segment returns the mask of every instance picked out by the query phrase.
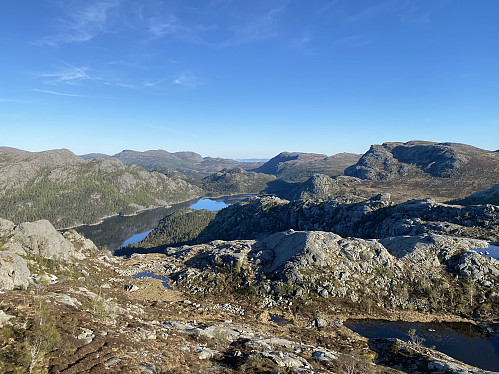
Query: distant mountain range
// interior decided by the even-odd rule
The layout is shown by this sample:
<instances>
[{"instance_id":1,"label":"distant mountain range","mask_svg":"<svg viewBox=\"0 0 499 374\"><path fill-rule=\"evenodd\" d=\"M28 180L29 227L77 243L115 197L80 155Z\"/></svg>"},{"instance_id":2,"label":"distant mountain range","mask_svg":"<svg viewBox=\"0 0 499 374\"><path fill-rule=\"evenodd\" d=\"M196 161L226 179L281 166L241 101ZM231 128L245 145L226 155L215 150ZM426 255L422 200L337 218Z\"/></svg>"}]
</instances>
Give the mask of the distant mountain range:
<instances>
[{"instance_id":1,"label":"distant mountain range","mask_svg":"<svg viewBox=\"0 0 499 374\"><path fill-rule=\"evenodd\" d=\"M0 151L0 211L3 216L18 223L40 219L49 219L57 228L97 222L105 216L120 214L131 214L143 209L167 205L195 198L204 194L203 190L179 178L173 178L157 172L150 172L138 166L126 166L119 160L114 158L85 160L65 149L37 152L29 152L3 147Z\"/></svg>"},{"instance_id":2,"label":"distant mountain range","mask_svg":"<svg viewBox=\"0 0 499 374\"><path fill-rule=\"evenodd\" d=\"M125 150L112 156L98 153L85 154L81 156L84 159L116 158L122 161L126 165L138 165L144 167L145 169L163 172L169 169L175 170L179 172L193 177L202 178L224 169L242 168L247 170L256 168L262 164L262 162L240 162L235 160L222 158L203 157L195 152L177 152L171 153L164 150L150 150L142 152L131 150Z\"/></svg>"},{"instance_id":3,"label":"distant mountain range","mask_svg":"<svg viewBox=\"0 0 499 374\"><path fill-rule=\"evenodd\" d=\"M460 200L475 193L491 188L499 179L499 153L457 143L440 143L424 141L411 141L406 143L394 142L372 145L364 155L341 153L330 156L312 153L284 152L265 162L242 162L229 159L204 157L194 152L170 152L163 150L138 151L126 150L112 156L96 153L78 156L64 149L41 152L30 152L8 147L0 147L0 210L4 217L16 222L49 219L57 228L96 222L107 215L130 214L148 208L167 205L206 195L230 195L240 193L274 194L287 199L326 200L337 195L350 195L360 200L388 191L396 203L409 199L433 197L438 201L461 201L467 204L477 201L496 201L496 192Z\"/></svg>"}]
</instances>

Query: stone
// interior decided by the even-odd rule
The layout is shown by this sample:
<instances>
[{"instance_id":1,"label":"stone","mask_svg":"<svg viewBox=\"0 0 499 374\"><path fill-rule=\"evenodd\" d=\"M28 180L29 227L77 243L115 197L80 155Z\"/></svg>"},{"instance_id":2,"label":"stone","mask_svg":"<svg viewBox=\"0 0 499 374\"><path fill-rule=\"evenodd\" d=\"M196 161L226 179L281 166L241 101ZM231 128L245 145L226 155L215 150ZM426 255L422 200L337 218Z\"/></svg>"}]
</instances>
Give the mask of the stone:
<instances>
[{"instance_id":1,"label":"stone","mask_svg":"<svg viewBox=\"0 0 499 374\"><path fill-rule=\"evenodd\" d=\"M219 351L210 349L210 348L205 347L201 347L197 346L199 347L195 347L196 353L197 353L200 360L204 360L213 358L215 355L219 353Z\"/></svg>"},{"instance_id":2,"label":"stone","mask_svg":"<svg viewBox=\"0 0 499 374\"><path fill-rule=\"evenodd\" d=\"M88 344L92 342L95 337L93 330L86 328L81 328L81 332L76 338L79 340L83 340Z\"/></svg>"},{"instance_id":3,"label":"stone","mask_svg":"<svg viewBox=\"0 0 499 374\"><path fill-rule=\"evenodd\" d=\"M316 317L312 322L312 326L318 328L323 328L328 326L328 322L323 318L319 317Z\"/></svg>"},{"instance_id":4,"label":"stone","mask_svg":"<svg viewBox=\"0 0 499 374\"><path fill-rule=\"evenodd\" d=\"M0 309L0 328L7 325L11 325L12 324L8 321L12 318L14 318L14 316L8 314L4 311Z\"/></svg>"},{"instance_id":5,"label":"stone","mask_svg":"<svg viewBox=\"0 0 499 374\"><path fill-rule=\"evenodd\" d=\"M18 255L18 254L7 251L0 251L0 290L11 290L17 288L25 288L29 285L30 279L30 272L26 260Z\"/></svg>"},{"instance_id":6,"label":"stone","mask_svg":"<svg viewBox=\"0 0 499 374\"><path fill-rule=\"evenodd\" d=\"M35 222L25 222L15 227L11 231L12 235L4 245L4 248L20 255L33 256L33 255L55 260L69 261L73 258L80 258L82 254L76 251L74 245L64 238L63 235L56 230L48 220L40 220Z\"/></svg>"},{"instance_id":7,"label":"stone","mask_svg":"<svg viewBox=\"0 0 499 374\"><path fill-rule=\"evenodd\" d=\"M337 354L333 353L332 351L326 350L317 350L313 352L312 357L317 360L329 361L333 361L337 359Z\"/></svg>"}]
</instances>

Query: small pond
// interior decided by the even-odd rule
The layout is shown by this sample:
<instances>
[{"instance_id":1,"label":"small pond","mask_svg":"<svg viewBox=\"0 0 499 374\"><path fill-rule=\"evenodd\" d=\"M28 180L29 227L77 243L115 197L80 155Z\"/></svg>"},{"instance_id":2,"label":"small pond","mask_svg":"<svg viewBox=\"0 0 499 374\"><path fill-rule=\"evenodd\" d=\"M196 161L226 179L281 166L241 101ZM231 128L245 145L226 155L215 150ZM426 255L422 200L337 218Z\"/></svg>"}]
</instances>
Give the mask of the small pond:
<instances>
[{"instance_id":1,"label":"small pond","mask_svg":"<svg viewBox=\"0 0 499 374\"><path fill-rule=\"evenodd\" d=\"M491 244L490 244L488 248L484 249L471 249L477 252L482 252L483 255L493 257L491 258L499 259L499 246ZM488 252L488 254L485 253Z\"/></svg>"},{"instance_id":2,"label":"small pond","mask_svg":"<svg viewBox=\"0 0 499 374\"><path fill-rule=\"evenodd\" d=\"M284 326L292 323L292 321L288 320L277 314L269 314L269 320L275 323L279 326Z\"/></svg>"},{"instance_id":3,"label":"small pond","mask_svg":"<svg viewBox=\"0 0 499 374\"><path fill-rule=\"evenodd\" d=\"M499 337L494 337L490 336L481 328L469 323L418 323L397 321L367 320L349 320L344 323L344 325L359 334L368 338L398 338L402 340L409 340L407 333L410 329L416 329L416 335L425 339L423 345L427 347L435 346L437 350L465 363L487 370L499 371Z\"/></svg>"},{"instance_id":4,"label":"small pond","mask_svg":"<svg viewBox=\"0 0 499 374\"><path fill-rule=\"evenodd\" d=\"M170 290L172 290L171 286L169 284L169 277L165 276L156 275L151 271L144 271L131 276L133 279L137 279L147 277L158 279L162 280L162 285L166 288Z\"/></svg>"}]
</instances>

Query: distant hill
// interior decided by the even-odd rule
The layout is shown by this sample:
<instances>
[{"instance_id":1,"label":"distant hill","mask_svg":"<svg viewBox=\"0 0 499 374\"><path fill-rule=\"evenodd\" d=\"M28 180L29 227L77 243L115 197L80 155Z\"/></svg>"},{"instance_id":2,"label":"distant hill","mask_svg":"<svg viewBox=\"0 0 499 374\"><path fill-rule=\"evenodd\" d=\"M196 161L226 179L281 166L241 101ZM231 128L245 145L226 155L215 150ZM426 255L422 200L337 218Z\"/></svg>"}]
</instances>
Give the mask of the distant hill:
<instances>
[{"instance_id":1,"label":"distant hill","mask_svg":"<svg viewBox=\"0 0 499 374\"><path fill-rule=\"evenodd\" d=\"M242 168L235 168L233 169L224 169L207 177L203 178L201 187L207 191L218 195L229 194L260 193L267 189L270 183L276 180L275 176L262 173L251 172L247 171Z\"/></svg>"},{"instance_id":2,"label":"distant hill","mask_svg":"<svg viewBox=\"0 0 499 374\"><path fill-rule=\"evenodd\" d=\"M343 170L347 167L356 163L359 159L360 155L349 153L340 153L329 157L323 154L305 153L296 152L292 153L286 152L282 152L261 166L251 171L275 175L279 178L289 182L303 182L315 174L319 173L331 176L335 176L343 174Z\"/></svg>"},{"instance_id":3,"label":"distant hill","mask_svg":"<svg viewBox=\"0 0 499 374\"><path fill-rule=\"evenodd\" d=\"M339 187L336 181L328 176L321 174L315 174L306 181L301 183L297 183L297 186L286 195L283 197L289 200L325 200L333 197L339 194Z\"/></svg>"},{"instance_id":4,"label":"distant hill","mask_svg":"<svg viewBox=\"0 0 499 374\"><path fill-rule=\"evenodd\" d=\"M497 153L458 143L439 143L424 141L411 141L406 143L384 143L380 145L372 145L368 152L364 154L356 164L349 167L345 170L345 175L353 176L361 179L376 180L388 180L403 177L408 177L424 173L432 177L449 178L457 178L472 175L487 170L495 173L499 171L499 157Z\"/></svg>"},{"instance_id":5,"label":"distant hill","mask_svg":"<svg viewBox=\"0 0 499 374\"><path fill-rule=\"evenodd\" d=\"M231 169L239 167L246 169L252 169L261 165L261 162L239 162L231 159L204 157L194 152L177 152L171 153L164 150L150 150L142 152L131 150L125 150L112 156L99 154L88 154L80 156L85 159L112 157L119 159L126 165L138 165L150 170L162 172L172 169L192 177L202 178L219 171L223 169Z\"/></svg>"},{"instance_id":6,"label":"distant hill","mask_svg":"<svg viewBox=\"0 0 499 374\"><path fill-rule=\"evenodd\" d=\"M360 182L343 188L342 193L351 193L361 196L367 197L379 192L390 192L394 201L399 202L413 198L424 198L431 197L438 201L445 201L462 199L476 192L488 189L499 181L499 153L474 147L469 145L457 143L441 143L426 141L411 141L406 143L400 142L391 142L378 145L372 145L356 164L345 169L344 175L359 178Z\"/></svg>"},{"instance_id":7,"label":"distant hill","mask_svg":"<svg viewBox=\"0 0 499 374\"><path fill-rule=\"evenodd\" d=\"M91 153L89 154L79 156L85 160L96 159L106 159L112 157L106 154L98 153Z\"/></svg>"},{"instance_id":8,"label":"distant hill","mask_svg":"<svg viewBox=\"0 0 499 374\"><path fill-rule=\"evenodd\" d=\"M20 149L9 147L2 146L1 148L0 146L0 152L14 153L18 154L19 153L24 153L28 152Z\"/></svg>"},{"instance_id":9,"label":"distant hill","mask_svg":"<svg viewBox=\"0 0 499 374\"><path fill-rule=\"evenodd\" d=\"M191 199L202 195L204 191L179 178L169 177L157 172L149 172L138 166L126 166L119 160L113 158L85 160L65 149L40 152L22 152L0 151L0 209L2 216L17 223L41 219L48 219L58 228L98 222L102 217L118 214L131 214L142 209L167 205Z\"/></svg>"}]
</instances>

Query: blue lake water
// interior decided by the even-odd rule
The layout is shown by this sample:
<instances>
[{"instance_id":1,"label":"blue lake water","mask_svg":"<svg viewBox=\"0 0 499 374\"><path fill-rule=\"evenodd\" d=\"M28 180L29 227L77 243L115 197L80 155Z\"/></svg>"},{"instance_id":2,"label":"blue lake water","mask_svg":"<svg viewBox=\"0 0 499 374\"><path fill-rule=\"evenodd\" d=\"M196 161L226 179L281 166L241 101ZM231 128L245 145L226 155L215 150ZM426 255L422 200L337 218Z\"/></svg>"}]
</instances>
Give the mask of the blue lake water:
<instances>
[{"instance_id":1,"label":"blue lake water","mask_svg":"<svg viewBox=\"0 0 499 374\"><path fill-rule=\"evenodd\" d=\"M487 370L499 371L499 337L493 337L489 336L480 328L469 323L416 323L397 321L352 320L344 322L344 325L359 334L368 338L397 338L403 340L409 340L407 333L410 329L416 329L416 335L426 339L422 344L427 347L435 346L436 349L454 358L471 365Z\"/></svg>"},{"instance_id":2,"label":"blue lake water","mask_svg":"<svg viewBox=\"0 0 499 374\"><path fill-rule=\"evenodd\" d=\"M192 209L199 210L205 209L212 211L217 211L222 209L232 204L245 199L253 195L244 195L240 196L234 196L212 199L206 199L208 198L200 199L188 207ZM123 247L129 244L137 243L144 239L152 230L150 228L146 231L140 232L128 237L124 241L119 247ZM179 207L184 207L184 205L179 205ZM154 223L157 224L157 221Z\"/></svg>"},{"instance_id":3,"label":"blue lake water","mask_svg":"<svg viewBox=\"0 0 499 374\"><path fill-rule=\"evenodd\" d=\"M152 229L141 233L136 234L125 240L122 245L123 247L129 244L134 243L140 242L142 240L152 231Z\"/></svg>"},{"instance_id":4,"label":"blue lake water","mask_svg":"<svg viewBox=\"0 0 499 374\"><path fill-rule=\"evenodd\" d=\"M200 210L204 209L212 211L217 211L229 206L223 199L214 200L210 199L200 199L195 203L190 206L191 209Z\"/></svg>"}]
</instances>

